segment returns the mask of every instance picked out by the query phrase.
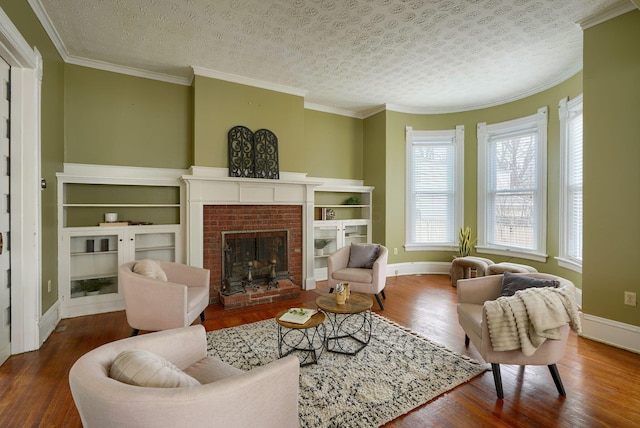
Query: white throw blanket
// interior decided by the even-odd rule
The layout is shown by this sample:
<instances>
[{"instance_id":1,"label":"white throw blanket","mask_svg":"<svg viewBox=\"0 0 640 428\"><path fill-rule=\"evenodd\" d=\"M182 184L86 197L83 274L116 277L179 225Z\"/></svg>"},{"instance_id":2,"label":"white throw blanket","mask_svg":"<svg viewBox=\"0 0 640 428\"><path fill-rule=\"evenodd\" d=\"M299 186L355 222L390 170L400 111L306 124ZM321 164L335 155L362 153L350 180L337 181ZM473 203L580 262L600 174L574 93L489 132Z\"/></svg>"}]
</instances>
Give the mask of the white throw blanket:
<instances>
[{"instance_id":1,"label":"white throw blanket","mask_svg":"<svg viewBox=\"0 0 640 428\"><path fill-rule=\"evenodd\" d=\"M581 332L580 320L572 288L557 288L545 287L543 288L529 288L517 291L515 295L485 302L484 307L487 317L487 322L493 349L497 351L521 350L524 355L531 356L546 339L560 339L560 327L567 323L577 332Z\"/></svg>"}]
</instances>

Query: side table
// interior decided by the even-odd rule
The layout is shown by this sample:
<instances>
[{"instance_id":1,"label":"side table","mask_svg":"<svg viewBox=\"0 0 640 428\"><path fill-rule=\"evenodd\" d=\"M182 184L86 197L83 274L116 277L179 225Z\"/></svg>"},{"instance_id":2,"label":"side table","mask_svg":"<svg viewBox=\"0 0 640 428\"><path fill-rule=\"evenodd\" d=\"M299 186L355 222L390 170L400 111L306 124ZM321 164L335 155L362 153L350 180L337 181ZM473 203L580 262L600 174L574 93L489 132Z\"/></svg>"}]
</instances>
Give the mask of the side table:
<instances>
[{"instance_id":1,"label":"side table","mask_svg":"<svg viewBox=\"0 0 640 428\"><path fill-rule=\"evenodd\" d=\"M315 314L304 324L299 324L282 321L279 318L289 310L283 310L276 315L275 319L278 326L278 347L279 357L281 358L297 351L302 358L300 362L301 367L311 364L316 364L322 352L326 335L326 330L324 324L325 314L319 311Z\"/></svg>"},{"instance_id":2,"label":"side table","mask_svg":"<svg viewBox=\"0 0 640 428\"><path fill-rule=\"evenodd\" d=\"M350 355L355 355L368 345L371 337L372 323L371 307L372 309L372 298L365 294L352 292L348 300L343 304L337 304L335 294L328 294L321 296L316 299L316 305L327 314L331 325L331 332L327 334L326 341L326 351Z\"/></svg>"}]
</instances>

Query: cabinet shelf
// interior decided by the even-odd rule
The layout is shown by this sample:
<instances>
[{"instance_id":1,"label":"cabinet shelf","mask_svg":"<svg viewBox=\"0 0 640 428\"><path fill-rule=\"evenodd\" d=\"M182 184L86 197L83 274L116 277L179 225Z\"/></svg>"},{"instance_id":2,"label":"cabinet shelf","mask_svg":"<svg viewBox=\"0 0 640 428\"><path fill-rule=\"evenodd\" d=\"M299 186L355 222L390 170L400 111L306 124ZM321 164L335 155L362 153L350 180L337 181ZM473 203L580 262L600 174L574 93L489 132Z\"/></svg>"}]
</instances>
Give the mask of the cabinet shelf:
<instances>
[{"instance_id":1,"label":"cabinet shelf","mask_svg":"<svg viewBox=\"0 0 640 428\"><path fill-rule=\"evenodd\" d=\"M116 254L117 256L118 252L115 250L111 251L105 251L85 252L72 252L69 254L73 257L78 256L92 256L99 255L112 254Z\"/></svg>"},{"instance_id":2,"label":"cabinet shelf","mask_svg":"<svg viewBox=\"0 0 640 428\"><path fill-rule=\"evenodd\" d=\"M98 273L87 275L70 276L70 281L75 281L91 279L104 278L114 278L118 277L118 273L116 272L109 272L111 273L98 274Z\"/></svg>"}]
</instances>

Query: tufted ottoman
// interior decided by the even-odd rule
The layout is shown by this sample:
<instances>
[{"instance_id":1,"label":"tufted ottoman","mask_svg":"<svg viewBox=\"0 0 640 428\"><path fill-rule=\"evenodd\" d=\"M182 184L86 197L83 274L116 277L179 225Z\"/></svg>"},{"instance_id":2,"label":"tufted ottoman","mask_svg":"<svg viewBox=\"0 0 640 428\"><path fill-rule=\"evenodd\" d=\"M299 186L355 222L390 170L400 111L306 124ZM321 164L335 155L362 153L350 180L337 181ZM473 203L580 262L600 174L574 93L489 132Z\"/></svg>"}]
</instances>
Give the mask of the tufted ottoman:
<instances>
[{"instance_id":1,"label":"tufted ottoman","mask_svg":"<svg viewBox=\"0 0 640 428\"><path fill-rule=\"evenodd\" d=\"M457 286L457 281L460 279L466 279L471 277L471 271L472 269L476 271L476 277L482 277L488 275L488 268L495 263L489 259L478 257L467 256L465 257L458 257L453 260L451 268L451 283L453 287Z\"/></svg>"},{"instance_id":2,"label":"tufted ottoman","mask_svg":"<svg viewBox=\"0 0 640 428\"><path fill-rule=\"evenodd\" d=\"M497 275L502 274L506 272L513 273L537 273L538 271L534 268L530 266L526 265L506 262L500 262L502 263L493 264L488 267L487 275Z\"/></svg>"}]
</instances>

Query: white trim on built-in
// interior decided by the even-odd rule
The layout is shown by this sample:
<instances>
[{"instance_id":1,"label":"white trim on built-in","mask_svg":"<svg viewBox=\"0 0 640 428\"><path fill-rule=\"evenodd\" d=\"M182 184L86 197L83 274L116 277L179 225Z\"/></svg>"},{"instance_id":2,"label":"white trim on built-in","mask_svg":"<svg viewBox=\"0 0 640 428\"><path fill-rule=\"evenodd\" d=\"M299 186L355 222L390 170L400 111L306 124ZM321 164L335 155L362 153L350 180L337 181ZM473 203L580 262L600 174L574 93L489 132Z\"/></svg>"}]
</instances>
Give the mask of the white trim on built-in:
<instances>
[{"instance_id":1,"label":"white trim on built-in","mask_svg":"<svg viewBox=\"0 0 640 428\"><path fill-rule=\"evenodd\" d=\"M42 345L54 330L61 319L60 314L60 300L57 300L47 311L40 319L39 324L39 329L40 345Z\"/></svg>"},{"instance_id":2,"label":"white trim on built-in","mask_svg":"<svg viewBox=\"0 0 640 428\"><path fill-rule=\"evenodd\" d=\"M42 57L36 49L32 49L2 9L0 9L0 54L11 66L11 173L11 283L11 353L15 354L38 349L40 345L40 337L38 323L41 316L41 247L40 142L40 115L42 68Z\"/></svg>"}]
</instances>

